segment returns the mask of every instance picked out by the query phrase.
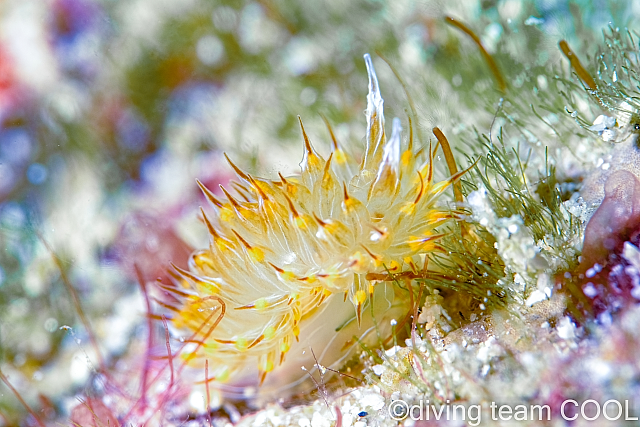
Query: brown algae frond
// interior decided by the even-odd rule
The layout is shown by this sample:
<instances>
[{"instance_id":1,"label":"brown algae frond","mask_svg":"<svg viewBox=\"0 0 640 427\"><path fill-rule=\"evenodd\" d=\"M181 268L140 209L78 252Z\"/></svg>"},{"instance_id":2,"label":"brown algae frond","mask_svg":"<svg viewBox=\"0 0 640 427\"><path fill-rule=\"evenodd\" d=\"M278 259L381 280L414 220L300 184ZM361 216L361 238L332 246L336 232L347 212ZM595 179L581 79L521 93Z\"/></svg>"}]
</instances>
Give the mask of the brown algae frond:
<instances>
[{"instance_id":1,"label":"brown algae frond","mask_svg":"<svg viewBox=\"0 0 640 427\"><path fill-rule=\"evenodd\" d=\"M299 367L309 363L309 346L313 347L321 363L328 366L345 357L359 342L376 342L378 334L388 334L390 320L404 318L413 307L405 287L393 285L396 277L421 277L429 254L446 252L439 242L448 234L445 224L463 212L437 203L443 192L467 171L462 171L439 183L434 180L434 151L431 147L417 147L410 141L403 145L400 119L394 119L391 136L387 138L384 127L383 102L371 58L365 55L369 78L366 145L362 160L358 162L334 141L332 154L326 160L317 153L303 127L304 153L299 177L281 177L276 181L251 176L234 167L239 181L233 186L242 189L243 199L237 199L223 188L228 200L221 201L201 185L213 208L213 213L201 213L211 238L210 248L193 253L189 263L190 271L180 270L169 303L173 325L187 334L195 333L199 348L184 355L196 365L209 361L209 378L219 383L279 385L296 383L304 379ZM210 307L202 302L209 294L223 299L229 309L219 325L207 336L203 335ZM298 366L287 369L282 365L287 363Z\"/></svg>"},{"instance_id":2,"label":"brown algae frond","mask_svg":"<svg viewBox=\"0 0 640 427\"><path fill-rule=\"evenodd\" d=\"M568 44L564 39L559 42L559 46L562 52L570 62L571 65L580 79L588 90L595 90L597 86L595 82L591 76L586 70L579 59L575 54Z\"/></svg>"},{"instance_id":3,"label":"brown algae frond","mask_svg":"<svg viewBox=\"0 0 640 427\"><path fill-rule=\"evenodd\" d=\"M484 59L488 65L493 75L500 92L505 92L507 88L506 82L502 74L493 57L487 52L480 39L468 26L452 17L446 15L445 22L450 25L457 28L469 36L474 42L482 54Z\"/></svg>"}]
</instances>

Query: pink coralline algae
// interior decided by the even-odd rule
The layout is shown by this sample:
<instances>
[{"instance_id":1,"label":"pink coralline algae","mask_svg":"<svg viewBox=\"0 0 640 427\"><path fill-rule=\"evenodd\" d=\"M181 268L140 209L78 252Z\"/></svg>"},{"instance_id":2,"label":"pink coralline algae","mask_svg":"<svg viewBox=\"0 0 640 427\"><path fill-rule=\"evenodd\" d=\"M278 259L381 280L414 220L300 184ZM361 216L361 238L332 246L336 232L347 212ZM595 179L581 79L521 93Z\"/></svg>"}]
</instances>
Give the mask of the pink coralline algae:
<instances>
[{"instance_id":1,"label":"pink coralline algae","mask_svg":"<svg viewBox=\"0 0 640 427\"><path fill-rule=\"evenodd\" d=\"M607 178L604 188L605 198L588 223L586 228L581 262L577 272L580 285L585 296L590 299L591 308L582 307L597 316L605 312L617 311L635 301L634 295L639 296L634 290L640 286L640 273L633 256L640 242L640 182L634 174L625 170L617 170Z\"/></svg>"}]
</instances>

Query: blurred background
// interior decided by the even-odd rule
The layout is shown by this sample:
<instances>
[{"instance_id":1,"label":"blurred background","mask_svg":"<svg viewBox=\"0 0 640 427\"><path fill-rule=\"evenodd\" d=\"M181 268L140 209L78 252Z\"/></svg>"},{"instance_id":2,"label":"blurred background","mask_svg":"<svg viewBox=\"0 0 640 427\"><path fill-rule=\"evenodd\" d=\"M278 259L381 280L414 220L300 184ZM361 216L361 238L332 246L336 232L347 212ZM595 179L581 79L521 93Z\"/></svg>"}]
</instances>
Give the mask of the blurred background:
<instances>
[{"instance_id":1,"label":"blurred background","mask_svg":"<svg viewBox=\"0 0 640 427\"><path fill-rule=\"evenodd\" d=\"M208 240L196 219L196 210L203 202L194 178L216 191L232 177L223 152L244 170L269 177L296 173L302 150L298 114L320 152L329 151L330 138L320 115L329 119L341 144L357 153L364 137L367 78L363 54L373 55L388 116L406 119L408 104L401 85L382 58L386 58L407 84L421 119L417 131L427 135L436 124L450 136L476 126L486 132L499 98L489 69L471 39L443 22L447 13L465 23L478 35L514 87L526 86L523 71L538 67L567 67L556 44L563 38L588 62L607 25L637 28L640 3L625 1L503 0L456 1L378 0L297 2L281 0L238 1L232 0L4 0L0 5L0 368L22 396L49 421L66 415L86 387L97 359L87 331L77 313L69 286L74 288L106 360L115 369L145 336L144 303L132 269L135 262L149 280L163 276L170 261L183 266L190 251ZM0 425L14 425L25 412L8 388L0 383Z\"/></svg>"}]
</instances>

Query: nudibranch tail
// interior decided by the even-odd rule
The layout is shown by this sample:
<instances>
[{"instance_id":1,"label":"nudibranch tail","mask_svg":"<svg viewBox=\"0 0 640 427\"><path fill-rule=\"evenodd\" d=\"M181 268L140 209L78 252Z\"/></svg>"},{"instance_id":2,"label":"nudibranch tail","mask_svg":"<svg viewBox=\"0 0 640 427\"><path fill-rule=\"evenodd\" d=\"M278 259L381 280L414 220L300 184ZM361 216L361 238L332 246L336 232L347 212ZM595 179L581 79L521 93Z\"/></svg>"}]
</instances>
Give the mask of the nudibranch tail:
<instances>
[{"instance_id":1,"label":"nudibranch tail","mask_svg":"<svg viewBox=\"0 0 640 427\"><path fill-rule=\"evenodd\" d=\"M173 299L171 318L174 328L197 335L201 343L189 356L189 364L209 361L210 377L221 383L247 381L247 372L252 372L255 383L262 383L291 356L296 364L307 345L322 346L325 351L317 352L327 366L345 354L330 354L329 347L340 349L373 331L377 320L406 315L411 308L399 295L403 292L393 285L393 274L415 274L429 253L443 250L437 242L447 233L439 227L459 214L458 210L438 205L442 192L458 179L465 170L441 182L434 182L434 151L415 147L413 141L403 144L401 121L394 118L390 139L385 137L383 104L378 81L370 55L365 56L369 79L366 146L361 162L342 150L328 122L332 151L326 160L315 150L300 118L300 125L304 144L300 176L272 180L254 177L243 171L227 158L240 181L232 185L240 195L236 198L222 186L226 198L222 201L198 180L198 185L213 208L210 214L200 211L210 238L209 247L194 253L190 258L188 271L176 268ZM210 312L220 305L207 297L213 295L225 303L227 311L210 332Z\"/></svg>"}]
</instances>

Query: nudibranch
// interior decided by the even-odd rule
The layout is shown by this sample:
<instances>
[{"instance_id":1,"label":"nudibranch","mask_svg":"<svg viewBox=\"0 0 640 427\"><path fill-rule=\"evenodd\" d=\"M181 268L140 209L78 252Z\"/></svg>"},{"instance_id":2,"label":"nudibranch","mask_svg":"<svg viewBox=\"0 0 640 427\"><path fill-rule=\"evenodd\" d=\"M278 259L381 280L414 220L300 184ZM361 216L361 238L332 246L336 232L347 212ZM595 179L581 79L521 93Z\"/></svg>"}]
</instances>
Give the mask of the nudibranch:
<instances>
[{"instance_id":1,"label":"nudibranch","mask_svg":"<svg viewBox=\"0 0 640 427\"><path fill-rule=\"evenodd\" d=\"M439 201L443 192L466 171L460 172L438 183L434 179L434 150L432 146L417 147L411 137L403 143L400 119L394 119L390 138L385 134L382 96L370 56L365 54L368 78L366 146L360 162L342 149L330 128L332 151L326 160L315 150L300 121L304 143L304 153L299 176L271 180L248 175L229 161L239 180L233 183L236 195L222 188L227 200L222 200L197 181L213 209L201 211L203 224L210 236L210 246L191 254L188 271L176 267L176 284L162 286L170 301L163 304L169 308L173 326L184 333L194 345L182 355L192 366L201 367L208 361L208 380L227 390L261 385L260 391L293 387L304 379L303 365L311 368L316 362L336 368L360 342L377 342L391 333L391 326L407 316L411 308L404 281L416 279L425 267L425 255L444 250L438 245L446 222L460 215L460 211Z\"/></svg>"}]
</instances>

